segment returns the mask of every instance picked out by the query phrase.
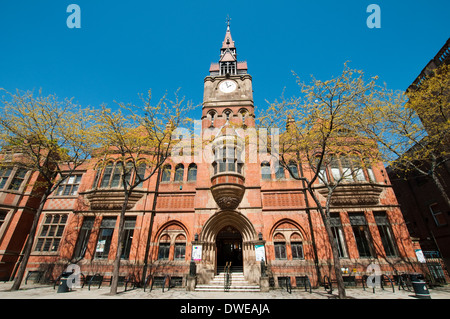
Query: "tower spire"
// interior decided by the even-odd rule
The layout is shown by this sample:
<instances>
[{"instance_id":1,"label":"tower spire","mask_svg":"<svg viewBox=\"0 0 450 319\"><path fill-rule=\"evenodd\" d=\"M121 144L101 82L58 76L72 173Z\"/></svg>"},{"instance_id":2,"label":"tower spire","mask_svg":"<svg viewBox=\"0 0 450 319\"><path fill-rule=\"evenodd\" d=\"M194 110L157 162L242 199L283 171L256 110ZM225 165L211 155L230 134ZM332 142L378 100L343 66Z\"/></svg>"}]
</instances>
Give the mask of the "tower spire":
<instances>
[{"instance_id":1,"label":"tower spire","mask_svg":"<svg viewBox=\"0 0 450 319\"><path fill-rule=\"evenodd\" d=\"M221 76L243 74L247 74L247 66L246 62L238 62L235 43L232 38L230 28L230 24L231 18L227 14L226 23L227 26L225 36L220 51L220 57L218 63L212 63L210 69L210 74L216 76Z\"/></svg>"},{"instance_id":2,"label":"tower spire","mask_svg":"<svg viewBox=\"0 0 450 319\"><path fill-rule=\"evenodd\" d=\"M230 20L231 20L229 16L227 16L227 27L225 36L224 40L222 44L220 58L219 62L220 68L220 75L224 75L228 74L233 75L237 74L237 64L236 51L235 44L232 38L230 30Z\"/></svg>"}]
</instances>

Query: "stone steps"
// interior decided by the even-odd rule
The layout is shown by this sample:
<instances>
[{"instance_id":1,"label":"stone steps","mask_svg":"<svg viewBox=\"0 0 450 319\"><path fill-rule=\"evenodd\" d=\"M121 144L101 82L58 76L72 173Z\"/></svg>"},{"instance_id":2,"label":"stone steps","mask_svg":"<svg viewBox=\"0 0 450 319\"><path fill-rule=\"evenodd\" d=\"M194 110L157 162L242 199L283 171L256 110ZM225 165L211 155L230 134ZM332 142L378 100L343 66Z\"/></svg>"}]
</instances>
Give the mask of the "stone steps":
<instances>
[{"instance_id":1,"label":"stone steps","mask_svg":"<svg viewBox=\"0 0 450 319\"><path fill-rule=\"evenodd\" d=\"M257 284L250 284L244 277L243 272L232 272L230 278L230 286L225 290L232 292L260 292L260 286ZM195 289L195 291L209 291L213 292L214 291L221 292L225 291L224 285L225 281L225 273L220 273L214 277L208 284L198 284Z\"/></svg>"}]
</instances>

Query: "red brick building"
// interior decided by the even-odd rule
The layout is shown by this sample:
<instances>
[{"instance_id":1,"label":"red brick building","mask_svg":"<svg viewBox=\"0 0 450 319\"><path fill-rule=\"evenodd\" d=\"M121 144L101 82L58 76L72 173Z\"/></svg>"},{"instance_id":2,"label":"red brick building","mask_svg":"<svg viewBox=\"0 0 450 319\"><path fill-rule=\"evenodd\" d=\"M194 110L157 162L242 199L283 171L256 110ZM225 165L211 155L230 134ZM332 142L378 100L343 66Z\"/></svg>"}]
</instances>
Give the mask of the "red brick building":
<instances>
[{"instance_id":1,"label":"red brick building","mask_svg":"<svg viewBox=\"0 0 450 319\"><path fill-rule=\"evenodd\" d=\"M427 261L427 266L434 279L441 282L445 280L450 268L450 208L443 195L430 176L423 175L415 171L407 172L388 168L389 174L406 222L411 235L419 241ZM422 81L434 70L450 62L450 38L423 69L407 90L420 90ZM447 158L441 166L436 169L436 174L441 183L445 193L450 197L450 162ZM426 130L429 134L433 134L432 128L422 118L419 110L418 115L422 120ZM431 166L430 162L422 161L419 166L425 171L429 171ZM442 110L446 117L450 116L450 110L446 108ZM449 144L441 143L448 153ZM435 119L442 122L444 117ZM433 108L431 102L428 107ZM438 112L435 106L436 114Z\"/></svg>"},{"instance_id":2,"label":"red brick building","mask_svg":"<svg viewBox=\"0 0 450 319\"><path fill-rule=\"evenodd\" d=\"M268 274L276 287L281 278L289 277L294 287L297 278L307 275L314 286L326 275L333 277L331 269L332 257L328 238L319 214L314 208L313 202L300 181L292 179L285 170L273 171L271 163L253 155L239 135L242 130L255 128L255 117L251 76L247 71L247 63L236 60L236 48L228 26L218 63L213 63L204 81L204 98L201 119L203 137L210 136L211 161L193 159L180 162L174 157L166 163L163 170L135 190L126 214L124 247L121 266L121 276L133 275L141 279L145 265L149 274L158 277L168 275L186 285L191 259L196 263L197 284L207 284L231 260L234 271L241 270L248 282L259 284L261 277L261 260L265 260ZM71 262L79 265L84 276L100 273L107 277L111 275L117 240L118 218L123 198L120 186L120 174L112 158L97 171L95 164L101 159L95 159L68 179L49 199L41 218L28 268L28 272L38 272L45 277L55 279ZM381 163L364 171L358 179L350 182L353 188L342 188L341 195L333 202L332 226L340 251L343 272L362 277L370 264L378 264L384 274L421 271L408 231L385 169ZM36 174L2 170L0 184L0 280L12 279L30 225L33 206L31 183ZM308 171L292 163L300 175ZM371 195L361 197L354 187ZM318 182L317 187L320 198L320 186Z\"/></svg>"}]
</instances>

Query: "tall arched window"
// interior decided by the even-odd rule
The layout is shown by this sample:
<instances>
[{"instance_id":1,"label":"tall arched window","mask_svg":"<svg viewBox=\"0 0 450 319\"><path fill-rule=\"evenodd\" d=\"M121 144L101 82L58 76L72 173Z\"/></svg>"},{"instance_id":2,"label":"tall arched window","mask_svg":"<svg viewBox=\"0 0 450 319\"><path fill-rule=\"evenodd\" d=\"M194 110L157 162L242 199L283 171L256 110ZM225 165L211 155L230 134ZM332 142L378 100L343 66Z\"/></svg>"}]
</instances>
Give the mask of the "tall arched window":
<instances>
[{"instance_id":1,"label":"tall arched window","mask_svg":"<svg viewBox=\"0 0 450 319\"><path fill-rule=\"evenodd\" d=\"M285 171L284 167L280 164L278 164L278 168L276 172L276 179L284 179L285 177Z\"/></svg>"},{"instance_id":2,"label":"tall arched window","mask_svg":"<svg viewBox=\"0 0 450 319\"><path fill-rule=\"evenodd\" d=\"M286 242L285 238L282 234L278 233L274 235L274 240L275 258L278 259L285 259L287 258L286 249Z\"/></svg>"},{"instance_id":3,"label":"tall arched window","mask_svg":"<svg viewBox=\"0 0 450 319\"><path fill-rule=\"evenodd\" d=\"M161 181L164 182L168 182L170 181L171 173L171 165L165 165L163 169L162 174Z\"/></svg>"},{"instance_id":4,"label":"tall arched window","mask_svg":"<svg viewBox=\"0 0 450 319\"><path fill-rule=\"evenodd\" d=\"M293 177L292 176L293 174L294 178L299 178L298 169L297 163L294 161L290 161L288 166L289 168L289 172L290 170L289 176Z\"/></svg>"},{"instance_id":5,"label":"tall arched window","mask_svg":"<svg viewBox=\"0 0 450 319\"><path fill-rule=\"evenodd\" d=\"M211 110L208 114L208 116L211 122L210 127L213 127L214 125L214 121L216 116L216 112L212 111Z\"/></svg>"},{"instance_id":6,"label":"tall arched window","mask_svg":"<svg viewBox=\"0 0 450 319\"><path fill-rule=\"evenodd\" d=\"M266 161L261 163L261 176L263 180L270 180L271 178L271 173L270 166L269 162Z\"/></svg>"},{"instance_id":7,"label":"tall arched window","mask_svg":"<svg viewBox=\"0 0 450 319\"><path fill-rule=\"evenodd\" d=\"M109 186L110 181L112 174L112 172L114 167L113 163L108 163L105 167L102 179L100 184L100 188L105 188Z\"/></svg>"},{"instance_id":8,"label":"tall arched window","mask_svg":"<svg viewBox=\"0 0 450 319\"><path fill-rule=\"evenodd\" d=\"M175 175L174 180L175 182L179 182L183 181L184 169L184 168L183 164L178 164L175 169Z\"/></svg>"},{"instance_id":9,"label":"tall arched window","mask_svg":"<svg viewBox=\"0 0 450 319\"><path fill-rule=\"evenodd\" d=\"M145 178L146 164L144 163L140 163L138 166L137 171L136 182L138 182L140 177L141 180ZM143 187L143 181L140 181L139 183L137 187Z\"/></svg>"},{"instance_id":10,"label":"tall arched window","mask_svg":"<svg viewBox=\"0 0 450 319\"><path fill-rule=\"evenodd\" d=\"M187 180L190 181L196 181L197 177L197 165L193 163L189 165L188 170L188 175Z\"/></svg>"}]
</instances>

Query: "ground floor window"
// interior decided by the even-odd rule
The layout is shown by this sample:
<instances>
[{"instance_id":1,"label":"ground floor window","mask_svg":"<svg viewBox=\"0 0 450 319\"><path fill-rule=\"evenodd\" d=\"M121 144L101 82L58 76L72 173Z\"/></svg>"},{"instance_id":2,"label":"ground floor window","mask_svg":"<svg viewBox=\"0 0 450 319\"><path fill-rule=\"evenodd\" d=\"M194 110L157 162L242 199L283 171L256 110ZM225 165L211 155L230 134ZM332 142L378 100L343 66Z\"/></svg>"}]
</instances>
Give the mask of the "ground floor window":
<instances>
[{"instance_id":1,"label":"ground floor window","mask_svg":"<svg viewBox=\"0 0 450 319\"><path fill-rule=\"evenodd\" d=\"M80 231L75 249L74 256L76 258L82 258L84 257L86 252L89 239L94 223L94 217L85 217Z\"/></svg>"},{"instance_id":2,"label":"ground floor window","mask_svg":"<svg viewBox=\"0 0 450 319\"><path fill-rule=\"evenodd\" d=\"M285 259L287 258L286 251L286 243L284 242L276 242L274 243L275 253L275 258L278 259Z\"/></svg>"},{"instance_id":3,"label":"ground floor window","mask_svg":"<svg viewBox=\"0 0 450 319\"><path fill-rule=\"evenodd\" d=\"M134 231L135 226L136 222L136 217L127 217L125 218L124 231L124 236L122 244L122 253L121 258L124 259L129 259Z\"/></svg>"},{"instance_id":4,"label":"ground floor window","mask_svg":"<svg viewBox=\"0 0 450 319\"><path fill-rule=\"evenodd\" d=\"M174 259L177 260L184 260L185 258L186 244L184 243L176 243L175 246Z\"/></svg>"},{"instance_id":5,"label":"ground floor window","mask_svg":"<svg viewBox=\"0 0 450 319\"><path fill-rule=\"evenodd\" d=\"M352 227L358 251L360 258L368 258L374 256L372 247L371 246L372 241L366 219L363 213L351 213L349 215L350 223Z\"/></svg>"},{"instance_id":6,"label":"ground floor window","mask_svg":"<svg viewBox=\"0 0 450 319\"><path fill-rule=\"evenodd\" d=\"M292 258L295 259L304 259L303 248L302 242L291 242Z\"/></svg>"},{"instance_id":7,"label":"ground floor window","mask_svg":"<svg viewBox=\"0 0 450 319\"><path fill-rule=\"evenodd\" d=\"M385 212L374 212L374 216L378 229L385 252L387 257L394 257L398 255L392 230L386 214Z\"/></svg>"},{"instance_id":8,"label":"ground floor window","mask_svg":"<svg viewBox=\"0 0 450 319\"><path fill-rule=\"evenodd\" d=\"M54 252L58 250L59 246L64 230L67 220L67 214L47 214L45 217L36 242L35 251L50 252Z\"/></svg>"},{"instance_id":9,"label":"ground floor window","mask_svg":"<svg viewBox=\"0 0 450 319\"><path fill-rule=\"evenodd\" d=\"M116 222L116 217L104 217L102 221L97 242L95 254L95 258L102 259L107 259L110 249L112 239Z\"/></svg>"},{"instance_id":10,"label":"ground floor window","mask_svg":"<svg viewBox=\"0 0 450 319\"><path fill-rule=\"evenodd\" d=\"M167 260L169 259L170 243L160 243L159 246L158 255L158 259L161 260Z\"/></svg>"},{"instance_id":11,"label":"ground floor window","mask_svg":"<svg viewBox=\"0 0 450 319\"><path fill-rule=\"evenodd\" d=\"M331 227L339 252L339 257L343 258L347 258L348 257L345 238L339 213L331 213L330 216L330 221Z\"/></svg>"}]
</instances>

